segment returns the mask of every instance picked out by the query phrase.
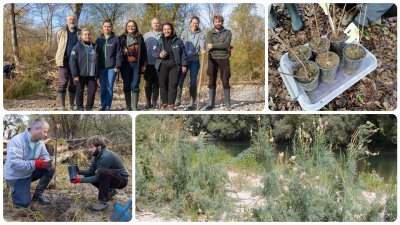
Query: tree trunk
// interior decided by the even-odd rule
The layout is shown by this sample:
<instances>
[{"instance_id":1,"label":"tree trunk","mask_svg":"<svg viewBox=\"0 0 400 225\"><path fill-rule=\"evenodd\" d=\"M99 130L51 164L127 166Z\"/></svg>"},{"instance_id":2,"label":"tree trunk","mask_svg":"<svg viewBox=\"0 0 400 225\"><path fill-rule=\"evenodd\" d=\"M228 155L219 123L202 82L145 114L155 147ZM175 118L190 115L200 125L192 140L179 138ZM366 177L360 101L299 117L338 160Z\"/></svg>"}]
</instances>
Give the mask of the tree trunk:
<instances>
[{"instance_id":1,"label":"tree trunk","mask_svg":"<svg viewBox=\"0 0 400 225\"><path fill-rule=\"evenodd\" d=\"M11 3L11 18L12 26L11 30L12 44L12 48L14 60L16 65L19 66L20 64L20 58L18 44L17 32L16 17L17 16L15 10L15 3Z\"/></svg>"},{"instance_id":2,"label":"tree trunk","mask_svg":"<svg viewBox=\"0 0 400 225\"><path fill-rule=\"evenodd\" d=\"M79 18L83 7L83 3L72 3L70 4L72 9L72 10L76 17L76 25L78 28Z\"/></svg>"}]
</instances>

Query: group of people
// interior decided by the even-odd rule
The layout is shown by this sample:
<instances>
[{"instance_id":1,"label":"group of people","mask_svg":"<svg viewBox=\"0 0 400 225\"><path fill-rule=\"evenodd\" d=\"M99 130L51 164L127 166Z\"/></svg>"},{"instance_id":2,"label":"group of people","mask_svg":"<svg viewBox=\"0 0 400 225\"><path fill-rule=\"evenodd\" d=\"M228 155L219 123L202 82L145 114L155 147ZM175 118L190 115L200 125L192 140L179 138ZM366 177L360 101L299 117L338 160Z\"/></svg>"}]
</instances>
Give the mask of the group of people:
<instances>
[{"instance_id":1,"label":"group of people","mask_svg":"<svg viewBox=\"0 0 400 225\"><path fill-rule=\"evenodd\" d=\"M189 110L194 110L196 105L197 91L197 76L201 65L200 60L201 56L205 57L208 51L208 65L209 89L208 104L202 109L209 110L215 107L216 85L218 70L220 74L224 90L224 106L230 110L230 65L229 61L231 46L232 33L223 26L224 20L223 16L214 16L213 21L214 27L205 35L200 28L200 19L194 15L190 20L190 28L178 36L172 23L166 22L161 25L158 17L151 20L151 30L143 35L139 31L137 23L133 20L129 20L126 24L124 33L117 37L113 31L113 23L109 20L105 20L102 27L103 33L93 43L91 35L91 31L87 28L80 30L76 25L75 15L68 15L67 20L67 25L57 32L57 44L56 62L58 69L58 96L62 109L66 110L65 98L68 87L70 110L75 110L75 101L78 110L93 110L95 95L98 86L100 86L101 111L109 111L112 105L114 84L117 74L120 73L123 80L123 88L126 106L126 110L138 110L139 88L141 73L146 80L145 89L146 102L145 109L158 108L158 99L160 94L161 110L174 110L181 102L184 81L189 71L190 77L190 85L189 89L190 97ZM83 100L85 87L87 88L87 98L85 108Z\"/></svg>"},{"instance_id":2,"label":"group of people","mask_svg":"<svg viewBox=\"0 0 400 225\"><path fill-rule=\"evenodd\" d=\"M55 172L55 168L51 162L51 158L45 146L44 140L46 139L49 128L49 124L45 121L41 119L37 119L22 133L15 136L8 142L6 160L4 166L4 175L7 185L10 189L11 198L14 205L25 208L31 206L32 200L44 205L51 205L51 201L43 194L47 188L51 181ZM109 200L117 194L116 189L121 189L127 187L129 175L121 159L118 155L107 148L104 138L98 134L87 139L87 151L92 157L90 167L86 170L78 169L78 174L84 177L76 177L70 181L75 184L82 183L89 183L98 188L98 197L99 203L88 207L94 211L101 211L107 209ZM39 180L33 196L32 197L30 192L31 182Z\"/></svg>"}]
</instances>

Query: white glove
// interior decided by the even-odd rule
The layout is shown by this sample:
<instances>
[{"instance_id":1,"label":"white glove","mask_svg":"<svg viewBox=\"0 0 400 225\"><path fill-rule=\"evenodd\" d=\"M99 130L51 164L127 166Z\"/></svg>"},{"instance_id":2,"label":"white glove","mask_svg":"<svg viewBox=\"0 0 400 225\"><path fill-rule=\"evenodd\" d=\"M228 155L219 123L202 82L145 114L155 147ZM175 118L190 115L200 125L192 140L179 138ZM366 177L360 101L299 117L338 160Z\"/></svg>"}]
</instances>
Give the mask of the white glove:
<instances>
[{"instance_id":1,"label":"white glove","mask_svg":"<svg viewBox=\"0 0 400 225\"><path fill-rule=\"evenodd\" d=\"M350 43L354 41L355 39L358 43L360 39L360 31L358 27L353 23L352 23L345 29L344 33L349 37L346 41L346 43Z\"/></svg>"}]
</instances>

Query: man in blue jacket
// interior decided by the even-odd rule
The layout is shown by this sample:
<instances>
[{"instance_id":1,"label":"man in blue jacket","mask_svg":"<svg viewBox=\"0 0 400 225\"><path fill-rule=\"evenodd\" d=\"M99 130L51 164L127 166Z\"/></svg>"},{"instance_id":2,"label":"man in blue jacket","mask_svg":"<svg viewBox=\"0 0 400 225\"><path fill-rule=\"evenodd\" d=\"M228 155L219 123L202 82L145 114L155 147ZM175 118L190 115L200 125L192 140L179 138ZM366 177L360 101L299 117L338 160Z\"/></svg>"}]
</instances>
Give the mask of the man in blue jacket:
<instances>
[{"instance_id":1,"label":"man in blue jacket","mask_svg":"<svg viewBox=\"0 0 400 225\"><path fill-rule=\"evenodd\" d=\"M31 182L40 179L33 195L33 199L44 205L49 205L50 201L43 195L43 193L52 179L54 172L54 167L50 167L50 156L46 149L43 141L46 137L49 129L48 123L41 119L38 119L33 122L31 126L22 133L17 135L10 140L7 145L7 150L6 161L4 167L4 175L7 185L11 190L13 204L22 207L28 207L31 203L32 200L30 190Z\"/></svg>"}]
</instances>

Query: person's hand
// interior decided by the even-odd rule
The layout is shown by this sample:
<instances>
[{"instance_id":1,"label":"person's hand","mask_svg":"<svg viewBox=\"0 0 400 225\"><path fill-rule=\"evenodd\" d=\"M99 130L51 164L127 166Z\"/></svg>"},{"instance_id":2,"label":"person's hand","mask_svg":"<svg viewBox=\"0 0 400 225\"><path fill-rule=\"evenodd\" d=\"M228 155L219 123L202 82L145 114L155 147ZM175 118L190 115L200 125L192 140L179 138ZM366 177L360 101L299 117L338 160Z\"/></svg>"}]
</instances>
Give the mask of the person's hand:
<instances>
[{"instance_id":1,"label":"person's hand","mask_svg":"<svg viewBox=\"0 0 400 225\"><path fill-rule=\"evenodd\" d=\"M118 73L119 72L119 68L115 68L112 70L116 73Z\"/></svg>"},{"instance_id":2,"label":"person's hand","mask_svg":"<svg viewBox=\"0 0 400 225\"><path fill-rule=\"evenodd\" d=\"M146 69L146 66L142 66L142 73L144 73Z\"/></svg>"},{"instance_id":3,"label":"person's hand","mask_svg":"<svg viewBox=\"0 0 400 225\"><path fill-rule=\"evenodd\" d=\"M79 81L79 77L74 77L74 81L78 82Z\"/></svg>"},{"instance_id":4,"label":"person's hand","mask_svg":"<svg viewBox=\"0 0 400 225\"><path fill-rule=\"evenodd\" d=\"M35 163L35 168L38 169L44 169L48 168L48 162L46 162L43 158L39 158L35 160L34 165Z\"/></svg>"},{"instance_id":5,"label":"person's hand","mask_svg":"<svg viewBox=\"0 0 400 225\"><path fill-rule=\"evenodd\" d=\"M208 50L212 49L212 44L207 44L207 48Z\"/></svg>"},{"instance_id":6,"label":"person's hand","mask_svg":"<svg viewBox=\"0 0 400 225\"><path fill-rule=\"evenodd\" d=\"M167 56L167 52L164 50L159 54L161 55L159 55L161 59L163 59Z\"/></svg>"},{"instance_id":7,"label":"person's hand","mask_svg":"<svg viewBox=\"0 0 400 225\"><path fill-rule=\"evenodd\" d=\"M80 183L80 178L78 177L74 178L73 178L71 182L75 184Z\"/></svg>"},{"instance_id":8,"label":"person's hand","mask_svg":"<svg viewBox=\"0 0 400 225\"><path fill-rule=\"evenodd\" d=\"M200 50L202 51L199 53L204 54L207 52L205 50Z\"/></svg>"},{"instance_id":9,"label":"person's hand","mask_svg":"<svg viewBox=\"0 0 400 225\"><path fill-rule=\"evenodd\" d=\"M126 48L123 49L123 54L126 55L128 55L128 49Z\"/></svg>"},{"instance_id":10,"label":"person's hand","mask_svg":"<svg viewBox=\"0 0 400 225\"><path fill-rule=\"evenodd\" d=\"M186 67L182 67L182 72L185 73L187 72L187 68Z\"/></svg>"}]
</instances>

